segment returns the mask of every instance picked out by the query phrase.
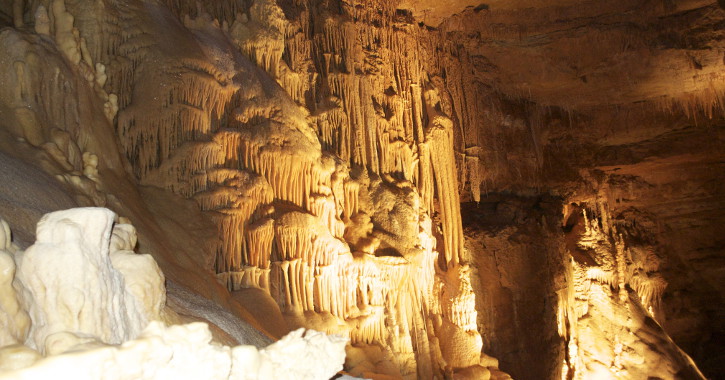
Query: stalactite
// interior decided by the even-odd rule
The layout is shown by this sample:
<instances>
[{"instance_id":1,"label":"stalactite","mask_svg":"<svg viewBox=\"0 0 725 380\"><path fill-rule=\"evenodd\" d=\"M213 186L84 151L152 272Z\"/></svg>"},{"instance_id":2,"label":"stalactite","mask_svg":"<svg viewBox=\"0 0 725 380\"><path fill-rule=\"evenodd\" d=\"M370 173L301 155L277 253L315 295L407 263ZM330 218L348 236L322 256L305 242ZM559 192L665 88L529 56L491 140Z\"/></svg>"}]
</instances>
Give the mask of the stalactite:
<instances>
[{"instance_id":1,"label":"stalactite","mask_svg":"<svg viewBox=\"0 0 725 380\"><path fill-rule=\"evenodd\" d=\"M418 173L418 189L421 199L421 203L425 210L434 211L434 206L433 202L434 196L434 186L435 182L433 174L433 165L431 162L431 156L429 143L423 142L418 144L419 158Z\"/></svg>"},{"instance_id":2,"label":"stalactite","mask_svg":"<svg viewBox=\"0 0 725 380\"><path fill-rule=\"evenodd\" d=\"M445 246L444 252L448 264L454 266L459 262L460 256L463 251L463 235L461 217L459 209L459 201L455 159L453 150L452 121L448 118L442 115L436 110L437 96L433 90L427 90L426 95L426 107L429 123L426 134L426 140L431 146L431 150L436 153L430 155L440 207L441 217L443 225L443 233L446 238L444 242Z\"/></svg>"},{"instance_id":3,"label":"stalactite","mask_svg":"<svg viewBox=\"0 0 725 380\"><path fill-rule=\"evenodd\" d=\"M477 331L477 324L476 326L477 313L475 307L475 296L470 281L470 268L466 265L460 265L449 268L444 277L436 277L444 283L437 287L443 292L437 298L441 300L441 309L443 315L455 325L467 331Z\"/></svg>"},{"instance_id":4,"label":"stalactite","mask_svg":"<svg viewBox=\"0 0 725 380\"><path fill-rule=\"evenodd\" d=\"M170 88L166 96L163 112L143 117L134 116L144 110L129 106L120 113L118 126L127 155L134 161L137 175L143 179L153 170L157 168L185 143L214 132L212 128L212 119L222 115L227 104L232 98L237 88L233 86L223 86L217 80L205 78L195 75L189 75L183 82ZM234 140L222 135L213 137L221 143ZM199 65L204 72L213 71L200 64ZM194 66L187 62L186 66Z\"/></svg>"},{"instance_id":5,"label":"stalactite","mask_svg":"<svg viewBox=\"0 0 725 380\"><path fill-rule=\"evenodd\" d=\"M403 179L410 181L414 181L418 161L417 157L408 144L400 140L398 140L389 146L392 152L393 170L388 171L385 173L401 173Z\"/></svg>"},{"instance_id":6,"label":"stalactite","mask_svg":"<svg viewBox=\"0 0 725 380\"><path fill-rule=\"evenodd\" d=\"M453 118L460 122L459 102L435 98L420 87L428 83L442 90L448 85L428 74L419 33L425 29L404 23L388 28L395 6L378 0L371 5L383 13L370 13L360 1L340 5L342 16L326 10L321 14L304 2L297 2L293 12L283 13L273 0L241 5L196 4L186 0L166 0L200 42L213 30L221 31L254 63L269 73L294 100L284 100L271 81L248 81L235 70L245 68L243 61L227 66L224 60L182 59L179 67L170 64L161 71L142 64L138 57L156 53L142 30L119 31L123 35L103 49L128 53L128 60L109 66L109 88L130 90L146 71L169 79L156 100L161 111L152 114L127 91L119 91L118 129L124 149L142 183L164 187L198 202L217 224L221 240L215 263L218 279L231 290L254 286L268 291L285 313L329 313L355 343L389 346L404 374L427 376L438 363L430 363L439 343L427 339L436 333L431 320L445 319L474 336L476 318L469 281L462 268L463 242L459 206L457 177L464 171L456 169ZM390 255L373 230L371 189L374 182L398 187L411 212L403 257ZM344 239L346 224L364 230L355 224L370 224L370 231L361 233L353 254ZM439 262L432 218L437 210L443 227L440 250L446 267L435 269ZM471 170L471 190L480 182L473 176L474 152L457 165ZM209 57L216 57L216 50L199 47ZM257 71L241 70L253 78Z\"/></svg>"},{"instance_id":7,"label":"stalactite","mask_svg":"<svg viewBox=\"0 0 725 380\"><path fill-rule=\"evenodd\" d=\"M483 170L479 156L481 151L480 147L474 146L466 149L465 163L467 167L467 171L469 174L469 180L471 196L475 202L480 202L480 198L481 192L480 187L483 180L480 172Z\"/></svg>"},{"instance_id":8,"label":"stalactite","mask_svg":"<svg viewBox=\"0 0 725 380\"><path fill-rule=\"evenodd\" d=\"M660 274L649 274L638 272L630 278L629 283L633 290L638 294L643 305L652 314L653 308L658 306L666 289L668 284Z\"/></svg>"},{"instance_id":9,"label":"stalactite","mask_svg":"<svg viewBox=\"0 0 725 380\"><path fill-rule=\"evenodd\" d=\"M319 217L335 237L340 238L344 235L344 223L337 217L337 205L333 196L325 196L313 193L310 208L311 213Z\"/></svg>"},{"instance_id":10,"label":"stalactite","mask_svg":"<svg viewBox=\"0 0 725 380\"><path fill-rule=\"evenodd\" d=\"M299 258L313 266L324 266L331 265L337 255L349 253L349 249L346 244L332 235L323 221L312 215L299 212L288 212L275 219L276 260L291 260Z\"/></svg>"},{"instance_id":11,"label":"stalactite","mask_svg":"<svg viewBox=\"0 0 725 380\"><path fill-rule=\"evenodd\" d=\"M359 211L359 197L360 185L357 181L353 180L346 180L344 183L344 190L345 194L344 199L344 214L346 219L349 219Z\"/></svg>"},{"instance_id":12,"label":"stalactite","mask_svg":"<svg viewBox=\"0 0 725 380\"><path fill-rule=\"evenodd\" d=\"M250 266L257 267L261 269L270 269L270 257L272 250L272 246L274 238L274 220L270 218L265 218L249 225L246 232L246 245L247 249L246 260L246 264Z\"/></svg>"},{"instance_id":13,"label":"stalactite","mask_svg":"<svg viewBox=\"0 0 725 380\"><path fill-rule=\"evenodd\" d=\"M617 286L619 293L620 301L625 302L628 298L628 293L625 285L626 281L627 265L625 257L625 244L621 235L616 235L615 246L615 253Z\"/></svg>"}]
</instances>

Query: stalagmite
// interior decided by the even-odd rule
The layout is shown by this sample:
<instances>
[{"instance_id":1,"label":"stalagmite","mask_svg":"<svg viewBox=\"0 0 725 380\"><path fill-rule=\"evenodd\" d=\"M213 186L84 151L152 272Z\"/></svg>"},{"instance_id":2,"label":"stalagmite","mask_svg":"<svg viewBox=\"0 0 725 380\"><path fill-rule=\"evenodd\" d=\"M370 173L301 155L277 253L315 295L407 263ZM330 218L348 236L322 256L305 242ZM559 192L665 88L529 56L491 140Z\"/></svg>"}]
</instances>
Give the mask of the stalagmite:
<instances>
[{"instance_id":1,"label":"stalagmite","mask_svg":"<svg viewBox=\"0 0 725 380\"><path fill-rule=\"evenodd\" d=\"M18 301L18 297L12 283L16 272L16 265L13 259L15 249L12 245L11 238L10 229L8 225L4 220L0 219L0 323L3 327L0 331L0 347L24 342L30 326L30 321L26 312L21 306Z\"/></svg>"},{"instance_id":2,"label":"stalagmite","mask_svg":"<svg viewBox=\"0 0 725 380\"><path fill-rule=\"evenodd\" d=\"M88 341L87 336L95 337L102 343L117 344L137 336L145 325L144 321L159 319L158 308L145 309L146 303L137 301L133 290L127 298L121 295L126 293L123 274L113 266L109 251L114 213L105 209L89 208L64 211L47 214L38 225L36 243L17 257L18 264L16 276L21 304L28 312L32 321L27 344L43 353L59 353L74 345ZM153 276L138 279L141 285L147 281L154 282ZM143 295L151 299L162 296L151 293ZM148 287L158 292L158 285ZM76 284L86 284L82 288Z\"/></svg>"},{"instance_id":3,"label":"stalagmite","mask_svg":"<svg viewBox=\"0 0 725 380\"><path fill-rule=\"evenodd\" d=\"M134 250L137 242L136 230L132 225L128 224L115 223L109 245L109 255L112 267L123 276L124 297L130 305L126 306L127 319L132 326L130 330L139 331L145 328L151 321L163 319L165 314L166 295L164 283L165 279L163 274L153 258L147 254L136 254Z\"/></svg>"}]
</instances>

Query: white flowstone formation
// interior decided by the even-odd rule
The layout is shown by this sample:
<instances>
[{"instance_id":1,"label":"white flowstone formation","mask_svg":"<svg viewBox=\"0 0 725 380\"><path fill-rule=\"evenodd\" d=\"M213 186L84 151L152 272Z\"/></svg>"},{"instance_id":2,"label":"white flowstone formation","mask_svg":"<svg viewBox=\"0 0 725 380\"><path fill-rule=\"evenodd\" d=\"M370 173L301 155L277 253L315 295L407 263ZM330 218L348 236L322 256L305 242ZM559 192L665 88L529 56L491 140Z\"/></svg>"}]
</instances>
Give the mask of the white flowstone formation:
<instances>
[{"instance_id":1,"label":"white flowstone formation","mask_svg":"<svg viewBox=\"0 0 725 380\"><path fill-rule=\"evenodd\" d=\"M28 314L23 310L18 301L16 292L12 285L16 270L16 265L13 259L13 253L17 250L12 246L10 229L8 225L4 220L0 219L0 327L0 346L6 346L23 342L30 326Z\"/></svg>"},{"instance_id":2,"label":"white flowstone formation","mask_svg":"<svg viewBox=\"0 0 725 380\"><path fill-rule=\"evenodd\" d=\"M206 323L193 323L185 325L165 326L162 322L155 321L148 325L137 339L128 341L120 345L88 345L79 347L69 352L39 360L30 367L14 371L0 372L0 379L32 379L57 378L127 380L140 379L231 379L246 380L267 379L312 380L329 378L342 368L346 339L327 335L309 330L299 329L291 333L281 340L261 350L251 346L226 347L211 343L212 336ZM5 347L0 352L0 359L4 359L2 364L11 360L21 360L29 354L23 350L17 350L4 358Z\"/></svg>"},{"instance_id":3,"label":"white flowstone formation","mask_svg":"<svg viewBox=\"0 0 725 380\"><path fill-rule=\"evenodd\" d=\"M46 214L38 224L36 243L23 253L11 245L8 225L0 219L0 379L76 378L81 379L151 379L168 378L191 379L312 379L329 378L343 368L347 338L301 329L296 330L261 351L252 346L227 347L212 343L212 336L207 323L169 326L164 325L165 303L164 277L151 256L135 254L136 230L129 224L114 224L115 214L104 208L79 208Z\"/></svg>"},{"instance_id":4,"label":"white flowstone formation","mask_svg":"<svg viewBox=\"0 0 725 380\"><path fill-rule=\"evenodd\" d=\"M26 344L44 354L56 354L92 336L107 344L118 344L138 336L142 328L141 321L159 319L158 310L138 310L136 300L127 296L123 274L112 265L109 250L113 228L114 213L107 209L95 208L81 208L47 214L38 224L35 244L17 256L18 268L16 278L21 302L33 321ZM145 281L157 282L160 274L157 270L156 280L151 277Z\"/></svg>"}]
</instances>

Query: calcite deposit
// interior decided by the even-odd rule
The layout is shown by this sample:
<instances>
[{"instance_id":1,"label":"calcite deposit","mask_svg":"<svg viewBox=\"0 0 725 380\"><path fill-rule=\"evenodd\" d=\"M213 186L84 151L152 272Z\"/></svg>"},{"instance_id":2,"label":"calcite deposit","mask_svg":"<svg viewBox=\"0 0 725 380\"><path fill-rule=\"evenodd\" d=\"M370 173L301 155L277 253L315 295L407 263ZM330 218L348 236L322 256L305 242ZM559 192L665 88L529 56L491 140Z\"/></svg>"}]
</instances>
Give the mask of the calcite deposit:
<instances>
[{"instance_id":1,"label":"calcite deposit","mask_svg":"<svg viewBox=\"0 0 725 380\"><path fill-rule=\"evenodd\" d=\"M725 75L722 3L711 1L557 1L299 0L5 0L0 4L0 215L4 221L0 233L0 362L4 371L44 362L36 371L70 369L91 377L103 368L127 368L126 360L147 356L146 347L198 357L189 362L162 356L148 368L129 368L126 376L157 377L201 373L211 378L239 377L237 359L256 377L332 376L338 370L339 348L346 342L345 375L371 378L576 379L601 378L712 378L723 372L723 271ZM309 356L271 353L295 341L297 350L318 345L335 359L317 373ZM169 373L153 371L170 362ZM60 266L67 271L45 276Z\"/></svg>"},{"instance_id":2,"label":"calcite deposit","mask_svg":"<svg viewBox=\"0 0 725 380\"><path fill-rule=\"evenodd\" d=\"M167 326L165 322L174 320L175 313L166 308L164 278L155 261L148 255L139 255L132 252L136 241L134 226L113 222L117 217L112 211L102 208L78 208L46 214L40 221L37 232L38 240L25 251L11 250L8 224L2 220L2 269L4 285L14 281L14 286L3 286L1 311L4 323L0 332L3 339L0 349L0 379L70 378L149 379L163 378L206 379L232 378L237 379L308 379L329 378L342 368L346 339L300 328L262 350L252 346L230 347L212 343L212 335L207 324L198 322L182 325Z\"/></svg>"}]
</instances>

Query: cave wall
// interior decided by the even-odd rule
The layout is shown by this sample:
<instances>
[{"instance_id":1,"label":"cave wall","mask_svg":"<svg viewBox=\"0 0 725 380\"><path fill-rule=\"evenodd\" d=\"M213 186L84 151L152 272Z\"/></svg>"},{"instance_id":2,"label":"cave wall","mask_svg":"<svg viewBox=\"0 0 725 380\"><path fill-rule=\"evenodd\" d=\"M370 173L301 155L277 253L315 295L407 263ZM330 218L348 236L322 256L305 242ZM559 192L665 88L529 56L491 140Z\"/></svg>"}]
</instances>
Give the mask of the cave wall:
<instances>
[{"instance_id":1,"label":"cave wall","mask_svg":"<svg viewBox=\"0 0 725 380\"><path fill-rule=\"evenodd\" d=\"M536 196L530 197L491 193L483 197L479 203L470 202L461 204L468 252L472 261L473 285L476 296L477 309L481 311L478 316L478 324L482 330L485 352L497 358L503 368L515 378L562 378L562 364L565 360L565 344L559 335L557 311L559 307L558 294L566 288L565 263L567 259L564 235L559 223L561 206L560 199Z\"/></svg>"}]
</instances>

